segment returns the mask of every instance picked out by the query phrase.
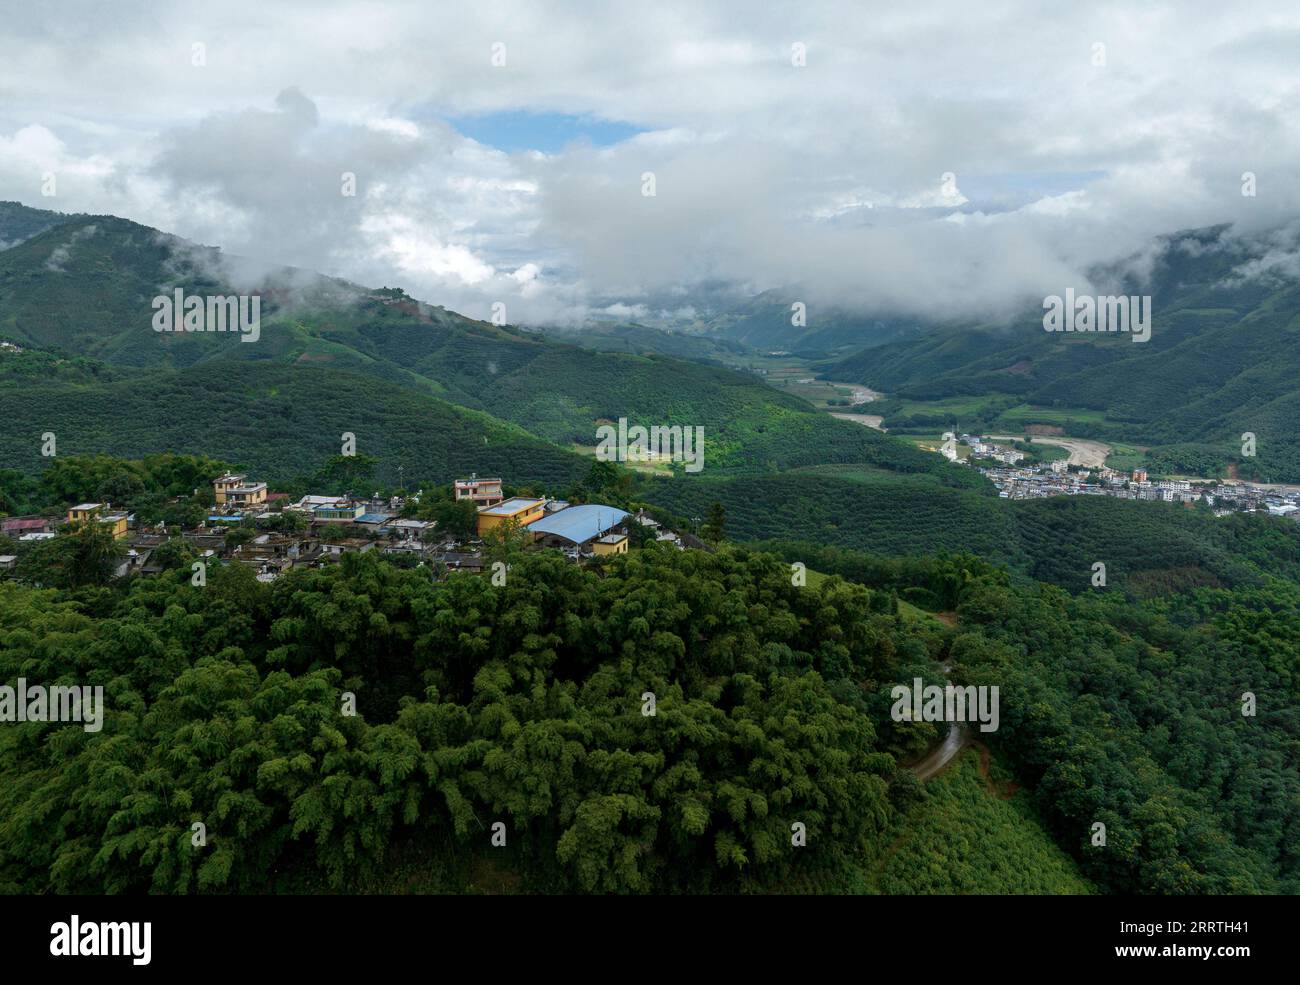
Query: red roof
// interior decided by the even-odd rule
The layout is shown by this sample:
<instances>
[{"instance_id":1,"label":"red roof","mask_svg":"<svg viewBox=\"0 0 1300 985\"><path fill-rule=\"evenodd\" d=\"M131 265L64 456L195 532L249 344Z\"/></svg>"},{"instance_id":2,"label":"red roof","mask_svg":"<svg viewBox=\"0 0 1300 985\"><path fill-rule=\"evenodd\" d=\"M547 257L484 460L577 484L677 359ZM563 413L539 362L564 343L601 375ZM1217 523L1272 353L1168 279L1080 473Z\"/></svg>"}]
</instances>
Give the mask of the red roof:
<instances>
[{"instance_id":1,"label":"red roof","mask_svg":"<svg viewBox=\"0 0 1300 985\"><path fill-rule=\"evenodd\" d=\"M48 524L48 520L41 518L33 519L6 519L0 522L0 528L6 531L13 530L23 530L44 529Z\"/></svg>"}]
</instances>

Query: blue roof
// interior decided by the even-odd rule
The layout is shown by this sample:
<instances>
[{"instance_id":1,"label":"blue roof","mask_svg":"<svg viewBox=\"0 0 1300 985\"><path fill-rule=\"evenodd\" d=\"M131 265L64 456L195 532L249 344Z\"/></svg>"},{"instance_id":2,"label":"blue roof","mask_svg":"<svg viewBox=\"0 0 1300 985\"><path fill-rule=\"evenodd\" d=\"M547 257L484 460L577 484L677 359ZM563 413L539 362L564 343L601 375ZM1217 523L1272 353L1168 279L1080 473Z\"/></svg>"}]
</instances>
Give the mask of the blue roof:
<instances>
[{"instance_id":1,"label":"blue roof","mask_svg":"<svg viewBox=\"0 0 1300 985\"><path fill-rule=\"evenodd\" d=\"M392 519L392 514L366 513L356 518L358 523L380 523Z\"/></svg>"},{"instance_id":2,"label":"blue roof","mask_svg":"<svg viewBox=\"0 0 1300 985\"><path fill-rule=\"evenodd\" d=\"M586 504L566 508L529 524L526 530L538 534L549 534L580 544L599 536L620 523L629 516L627 512L611 506L594 504Z\"/></svg>"}]
</instances>

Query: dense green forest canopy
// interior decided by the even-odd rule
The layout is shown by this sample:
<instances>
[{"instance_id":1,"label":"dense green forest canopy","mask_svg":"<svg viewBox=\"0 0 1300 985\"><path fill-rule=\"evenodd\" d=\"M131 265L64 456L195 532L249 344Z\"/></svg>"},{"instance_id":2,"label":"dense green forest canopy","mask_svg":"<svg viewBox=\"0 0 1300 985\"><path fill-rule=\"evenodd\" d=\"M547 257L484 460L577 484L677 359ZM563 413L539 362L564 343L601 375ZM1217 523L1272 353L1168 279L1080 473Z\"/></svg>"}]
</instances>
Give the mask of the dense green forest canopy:
<instances>
[{"instance_id":1,"label":"dense green forest canopy","mask_svg":"<svg viewBox=\"0 0 1300 985\"><path fill-rule=\"evenodd\" d=\"M731 538L746 541L789 540L887 555L966 550L1003 562L1018 574L1078 591L1089 589L1095 561L1106 564L1109 584L1148 596L1196 586L1261 584L1275 576L1300 582L1300 526L1293 521L1259 515L1218 516L1176 505L1077 495L1011 502L976 491L937 487L925 477L873 474L851 479L828 474L792 473L739 480L704 478L651 480L638 489L639 495L679 516L702 516L714 500L725 505Z\"/></svg>"},{"instance_id":2,"label":"dense green forest canopy","mask_svg":"<svg viewBox=\"0 0 1300 985\"><path fill-rule=\"evenodd\" d=\"M518 890L667 891L859 890L901 892L970 885L971 871L1003 871L1018 844L1038 868L1004 885L1068 892L1296 892L1299 807L1296 589L1201 589L1172 600L1142 602L1012 585L1005 572L967 555L902 561L842 554L864 585L837 576L800 588L786 559L732 547L708 553L651 547L597 568L580 569L550 551L514 557L505 586L468 574L435 581L427 569L401 570L371 555L348 555L333 569L292 572L268 587L239 566L218 570L202 589L179 573L63 592L0 581L0 679L103 685L109 706L102 731L30 721L0 730L0 886L9 891L252 891L383 886L385 858L420 859L425 886L458 890L480 885L485 866ZM1023 784L1011 810L962 806L972 792L929 795L901 765L937 739L935 724L891 720L889 687L918 675L933 680L947 658L957 680L1002 687L1002 728L985 739ZM910 815L919 839L954 830L965 853L944 884L933 872L898 866L886 850ZM915 589L960 614L955 629L897 614L899 592ZM1108 848L1093 848L1088 836L1095 821L1107 824ZM1244 690L1258 695L1258 716L1240 715ZM970 834L994 823L1000 837L983 841ZM206 845L193 845L194 823L206 826ZM1069 858L1040 842L1045 828ZM791 843L796 823L805 826L806 845Z\"/></svg>"}]
</instances>

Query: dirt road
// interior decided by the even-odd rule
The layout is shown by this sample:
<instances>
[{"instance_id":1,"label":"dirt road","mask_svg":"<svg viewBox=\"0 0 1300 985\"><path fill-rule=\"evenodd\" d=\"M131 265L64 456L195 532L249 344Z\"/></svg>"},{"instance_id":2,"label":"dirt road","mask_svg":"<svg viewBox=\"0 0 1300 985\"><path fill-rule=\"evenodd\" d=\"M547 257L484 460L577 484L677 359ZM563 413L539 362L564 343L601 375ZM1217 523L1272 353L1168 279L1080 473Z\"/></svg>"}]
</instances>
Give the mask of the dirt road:
<instances>
[{"instance_id":1,"label":"dirt road","mask_svg":"<svg viewBox=\"0 0 1300 985\"><path fill-rule=\"evenodd\" d=\"M1033 436L1029 439L1034 443L1053 445L1067 449L1070 453L1066 464L1090 468L1100 468L1105 464L1105 460L1112 450L1110 446L1097 440L1052 436ZM1024 440L1024 436L1006 435L989 435L989 441L1011 441Z\"/></svg>"},{"instance_id":2,"label":"dirt road","mask_svg":"<svg viewBox=\"0 0 1300 985\"><path fill-rule=\"evenodd\" d=\"M839 419L856 422L877 430L886 430L882 427L883 417L879 415L873 415L833 412L829 415Z\"/></svg>"}]
</instances>

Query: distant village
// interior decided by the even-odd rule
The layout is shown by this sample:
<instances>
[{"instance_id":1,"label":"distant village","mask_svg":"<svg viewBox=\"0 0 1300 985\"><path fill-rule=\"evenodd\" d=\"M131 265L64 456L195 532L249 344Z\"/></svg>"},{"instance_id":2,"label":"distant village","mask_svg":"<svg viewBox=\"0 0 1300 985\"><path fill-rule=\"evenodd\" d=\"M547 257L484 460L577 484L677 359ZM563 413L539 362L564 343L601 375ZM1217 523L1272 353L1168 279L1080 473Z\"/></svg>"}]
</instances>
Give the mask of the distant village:
<instances>
[{"instance_id":1,"label":"distant village","mask_svg":"<svg viewBox=\"0 0 1300 985\"><path fill-rule=\"evenodd\" d=\"M557 548L575 563L628 553L633 524L640 528L636 542L651 540L680 548L705 546L689 533L677 533L642 511L633 514L613 506L598 504L571 505L561 500L504 495L502 479L472 477L454 481L454 499L474 503L477 536L467 537L440 532L436 521L404 518L409 499L417 502L420 495L364 498L308 494L295 502L242 473L225 473L213 482L214 505L203 522L190 530L137 524L134 515L106 503L86 502L70 507L65 518L34 516L0 518L0 533L23 545L53 538L64 523L103 523L127 548L116 575L157 573L164 568L153 556L158 547L180 536L198 559L248 565L259 581L271 582L290 569L319 567L336 562L346 553L375 551L448 570L482 571L486 565L484 537L501 527L517 530L526 549ZM0 570L15 568L17 555L0 556ZM247 538L228 538L231 530L247 530Z\"/></svg>"},{"instance_id":2,"label":"distant village","mask_svg":"<svg viewBox=\"0 0 1300 985\"><path fill-rule=\"evenodd\" d=\"M950 460L968 465L977 460L997 462L1001 465L973 465L997 487L1001 498L1020 500L1062 495L1094 495L1133 500L1170 502L1193 505L1200 502L1211 508L1217 517L1235 512L1265 512L1300 522L1300 487L1269 487L1238 481L1215 481L1197 482L1182 479L1150 480L1144 467L1125 472L1103 466L1095 469L1067 465L1065 460L1036 464L1020 464L1026 456L1020 451L996 444L993 439L963 434L956 440L970 448L970 458L960 458L952 445L940 452Z\"/></svg>"}]
</instances>

